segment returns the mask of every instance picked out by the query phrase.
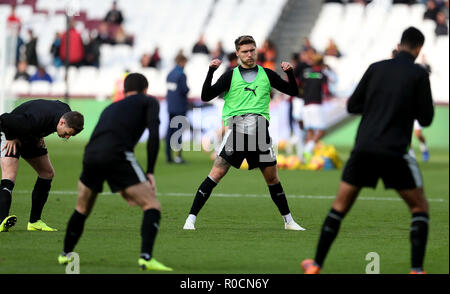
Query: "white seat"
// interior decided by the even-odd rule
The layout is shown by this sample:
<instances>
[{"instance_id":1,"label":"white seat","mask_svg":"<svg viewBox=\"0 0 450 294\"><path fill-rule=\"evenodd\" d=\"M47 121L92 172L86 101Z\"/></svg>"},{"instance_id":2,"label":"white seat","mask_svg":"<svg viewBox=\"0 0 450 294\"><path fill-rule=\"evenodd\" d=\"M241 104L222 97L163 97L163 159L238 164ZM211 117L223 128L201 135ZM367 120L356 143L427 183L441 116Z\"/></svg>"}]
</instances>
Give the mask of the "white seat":
<instances>
[{"instance_id":1,"label":"white seat","mask_svg":"<svg viewBox=\"0 0 450 294\"><path fill-rule=\"evenodd\" d=\"M66 83L63 81L58 81L51 84L50 95L53 96L58 96L62 97L65 95L66 91Z\"/></svg>"},{"instance_id":2,"label":"white seat","mask_svg":"<svg viewBox=\"0 0 450 294\"><path fill-rule=\"evenodd\" d=\"M10 87L11 92L15 95L25 95L29 94L30 88L30 84L28 81L20 80L15 80L11 85L11 89Z\"/></svg>"},{"instance_id":3,"label":"white seat","mask_svg":"<svg viewBox=\"0 0 450 294\"><path fill-rule=\"evenodd\" d=\"M25 22L25 23L30 20L32 15L33 15L33 8L29 5L17 5L15 11L16 16L20 19L22 23Z\"/></svg>"},{"instance_id":4,"label":"white seat","mask_svg":"<svg viewBox=\"0 0 450 294\"><path fill-rule=\"evenodd\" d=\"M35 81L30 83L30 92L29 90L30 95L49 95L51 91L51 83L50 83L46 81Z\"/></svg>"}]
</instances>

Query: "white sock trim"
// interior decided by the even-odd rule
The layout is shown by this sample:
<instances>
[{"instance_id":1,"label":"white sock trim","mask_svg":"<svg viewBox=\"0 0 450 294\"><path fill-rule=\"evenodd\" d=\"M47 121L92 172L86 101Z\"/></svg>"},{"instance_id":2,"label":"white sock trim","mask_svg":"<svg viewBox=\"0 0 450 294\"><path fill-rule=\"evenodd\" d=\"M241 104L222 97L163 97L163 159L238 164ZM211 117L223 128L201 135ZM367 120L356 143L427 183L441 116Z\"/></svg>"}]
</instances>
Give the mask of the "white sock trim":
<instances>
[{"instance_id":1,"label":"white sock trim","mask_svg":"<svg viewBox=\"0 0 450 294\"><path fill-rule=\"evenodd\" d=\"M196 219L196 216L192 214L189 214L186 221L188 221L192 223L195 223Z\"/></svg>"},{"instance_id":2,"label":"white sock trim","mask_svg":"<svg viewBox=\"0 0 450 294\"><path fill-rule=\"evenodd\" d=\"M282 216L284 221L286 224L292 222L293 220L292 215L291 217L291 213L290 213L286 215L284 215Z\"/></svg>"}]
</instances>

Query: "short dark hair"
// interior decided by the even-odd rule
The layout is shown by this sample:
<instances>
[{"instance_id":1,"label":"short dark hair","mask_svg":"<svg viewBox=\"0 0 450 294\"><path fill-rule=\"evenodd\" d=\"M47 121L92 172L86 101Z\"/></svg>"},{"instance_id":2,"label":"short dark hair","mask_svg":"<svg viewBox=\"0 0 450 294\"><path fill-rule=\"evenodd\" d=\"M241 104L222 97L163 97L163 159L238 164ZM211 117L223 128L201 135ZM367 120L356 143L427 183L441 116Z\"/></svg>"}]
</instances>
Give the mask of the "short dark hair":
<instances>
[{"instance_id":1,"label":"short dark hair","mask_svg":"<svg viewBox=\"0 0 450 294\"><path fill-rule=\"evenodd\" d=\"M181 53L180 53L176 55L175 60L175 62L178 66L180 63L187 62L187 57L185 56Z\"/></svg>"},{"instance_id":2,"label":"short dark hair","mask_svg":"<svg viewBox=\"0 0 450 294\"><path fill-rule=\"evenodd\" d=\"M256 43L252 36L248 35L244 35L239 37L235 40L235 45L236 51L239 51L239 49L241 45L252 44L256 46Z\"/></svg>"},{"instance_id":3,"label":"short dark hair","mask_svg":"<svg viewBox=\"0 0 450 294\"><path fill-rule=\"evenodd\" d=\"M84 118L82 114L80 112L76 111L71 111L66 113L61 117L64 118L66 122L66 126L75 130L75 135L81 132L84 128Z\"/></svg>"},{"instance_id":4,"label":"short dark hair","mask_svg":"<svg viewBox=\"0 0 450 294\"><path fill-rule=\"evenodd\" d=\"M139 92L137 93L142 93L147 87L148 89L148 82L145 76L139 73L131 73L126 76L126 77L124 81L124 93L135 91Z\"/></svg>"},{"instance_id":5,"label":"short dark hair","mask_svg":"<svg viewBox=\"0 0 450 294\"><path fill-rule=\"evenodd\" d=\"M406 46L411 49L415 49L424 45L425 39L424 35L418 29L414 27L408 27L402 34L400 44L404 46Z\"/></svg>"}]
</instances>

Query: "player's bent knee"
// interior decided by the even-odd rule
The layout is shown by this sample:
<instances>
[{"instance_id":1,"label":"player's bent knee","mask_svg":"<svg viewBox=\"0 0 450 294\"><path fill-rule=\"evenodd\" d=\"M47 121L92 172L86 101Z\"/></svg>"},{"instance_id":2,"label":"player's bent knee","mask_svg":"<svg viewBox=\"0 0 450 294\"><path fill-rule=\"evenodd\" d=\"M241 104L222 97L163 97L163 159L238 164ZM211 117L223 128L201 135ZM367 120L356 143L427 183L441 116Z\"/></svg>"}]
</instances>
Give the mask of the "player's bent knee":
<instances>
[{"instance_id":1,"label":"player's bent knee","mask_svg":"<svg viewBox=\"0 0 450 294\"><path fill-rule=\"evenodd\" d=\"M42 178L49 179L53 179L55 175L55 171L52 167L52 169L46 170L38 173L38 176Z\"/></svg>"},{"instance_id":2,"label":"player's bent knee","mask_svg":"<svg viewBox=\"0 0 450 294\"><path fill-rule=\"evenodd\" d=\"M155 209L159 211L161 211L161 207L162 209L160 202L155 199L156 200L148 201L146 202L141 205L141 209L144 211L151 209Z\"/></svg>"}]
</instances>

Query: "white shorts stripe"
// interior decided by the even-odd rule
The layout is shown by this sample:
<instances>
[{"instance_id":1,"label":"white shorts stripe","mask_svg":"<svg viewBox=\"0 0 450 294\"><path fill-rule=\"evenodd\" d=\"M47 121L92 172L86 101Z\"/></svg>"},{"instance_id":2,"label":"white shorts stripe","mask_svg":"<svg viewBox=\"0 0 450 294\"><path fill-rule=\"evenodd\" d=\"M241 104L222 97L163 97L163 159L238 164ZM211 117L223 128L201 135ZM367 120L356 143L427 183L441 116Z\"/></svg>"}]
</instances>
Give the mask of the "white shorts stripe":
<instances>
[{"instance_id":1,"label":"white shorts stripe","mask_svg":"<svg viewBox=\"0 0 450 294\"><path fill-rule=\"evenodd\" d=\"M228 139L228 138L232 131L232 129L227 129L227 130L222 140L222 142L220 146L217 151L218 156L219 155L224 147Z\"/></svg>"},{"instance_id":2,"label":"white shorts stripe","mask_svg":"<svg viewBox=\"0 0 450 294\"><path fill-rule=\"evenodd\" d=\"M406 153L403 157L407 162L412 175L416 185L416 187L421 187L423 186L423 182L422 178L417 162L411 155L407 154Z\"/></svg>"},{"instance_id":3,"label":"white shorts stripe","mask_svg":"<svg viewBox=\"0 0 450 294\"><path fill-rule=\"evenodd\" d=\"M0 156L1 158L5 157L6 153L7 152L3 150L4 147L6 143L6 138L4 133L2 131L1 134L1 146L0 148L1 152Z\"/></svg>"},{"instance_id":4,"label":"white shorts stripe","mask_svg":"<svg viewBox=\"0 0 450 294\"><path fill-rule=\"evenodd\" d=\"M125 152L126 160L128 160L131 164L136 174L141 182L145 182L147 179L144 173L140 167L133 153L134 152Z\"/></svg>"}]
</instances>

